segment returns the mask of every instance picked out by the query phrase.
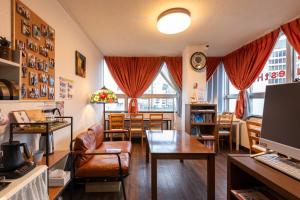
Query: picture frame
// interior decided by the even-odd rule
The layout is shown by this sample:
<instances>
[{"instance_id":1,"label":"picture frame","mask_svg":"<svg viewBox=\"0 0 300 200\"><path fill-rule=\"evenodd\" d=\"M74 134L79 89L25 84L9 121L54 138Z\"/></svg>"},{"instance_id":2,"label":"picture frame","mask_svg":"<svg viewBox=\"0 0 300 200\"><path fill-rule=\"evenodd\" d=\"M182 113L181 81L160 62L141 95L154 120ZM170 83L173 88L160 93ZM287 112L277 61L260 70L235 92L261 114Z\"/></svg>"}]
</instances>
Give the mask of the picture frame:
<instances>
[{"instance_id":1,"label":"picture frame","mask_svg":"<svg viewBox=\"0 0 300 200\"><path fill-rule=\"evenodd\" d=\"M49 76L49 84L50 86L54 86L55 81L54 76Z\"/></svg>"},{"instance_id":2,"label":"picture frame","mask_svg":"<svg viewBox=\"0 0 300 200\"><path fill-rule=\"evenodd\" d=\"M21 94L22 98L26 98L27 96L27 89L25 84L23 82L21 89Z\"/></svg>"},{"instance_id":3,"label":"picture frame","mask_svg":"<svg viewBox=\"0 0 300 200\"><path fill-rule=\"evenodd\" d=\"M36 73L30 72L29 75L30 75L29 80L29 85L34 86L36 86L38 83L38 74Z\"/></svg>"},{"instance_id":4,"label":"picture frame","mask_svg":"<svg viewBox=\"0 0 300 200\"><path fill-rule=\"evenodd\" d=\"M47 74L42 74L44 73L40 74L40 82L45 83L43 84L48 84L48 78Z\"/></svg>"},{"instance_id":5,"label":"picture frame","mask_svg":"<svg viewBox=\"0 0 300 200\"><path fill-rule=\"evenodd\" d=\"M22 73L21 77L23 78L27 78L27 74L28 72L27 67L22 67Z\"/></svg>"},{"instance_id":6,"label":"picture frame","mask_svg":"<svg viewBox=\"0 0 300 200\"><path fill-rule=\"evenodd\" d=\"M34 24L32 26L32 34L33 38L40 40L41 36L41 29L38 25Z\"/></svg>"},{"instance_id":7,"label":"picture frame","mask_svg":"<svg viewBox=\"0 0 300 200\"><path fill-rule=\"evenodd\" d=\"M31 28L30 24L28 20L22 19L21 24L21 30L22 34L28 37L31 35Z\"/></svg>"},{"instance_id":8,"label":"picture frame","mask_svg":"<svg viewBox=\"0 0 300 200\"><path fill-rule=\"evenodd\" d=\"M46 97L47 95L48 86L46 84L43 84L41 85L40 94L41 97Z\"/></svg>"},{"instance_id":9,"label":"picture frame","mask_svg":"<svg viewBox=\"0 0 300 200\"><path fill-rule=\"evenodd\" d=\"M30 121L30 120L27 114L24 110L19 110L21 111L13 111L12 114L17 123L29 123Z\"/></svg>"},{"instance_id":10,"label":"picture frame","mask_svg":"<svg viewBox=\"0 0 300 200\"><path fill-rule=\"evenodd\" d=\"M48 99L54 99L54 88L53 87L49 87L48 94Z\"/></svg>"},{"instance_id":11,"label":"picture frame","mask_svg":"<svg viewBox=\"0 0 300 200\"><path fill-rule=\"evenodd\" d=\"M27 19L30 19L30 11L27 9L22 5L18 2L16 6L16 10L18 14L19 12L19 14Z\"/></svg>"},{"instance_id":12,"label":"picture frame","mask_svg":"<svg viewBox=\"0 0 300 200\"><path fill-rule=\"evenodd\" d=\"M80 51L75 51L75 69L76 75L84 78L86 77L86 57L79 52Z\"/></svg>"},{"instance_id":13,"label":"picture frame","mask_svg":"<svg viewBox=\"0 0 300 200\"><path fill-rule=\"evenodd\" d=\"M51 58L49 58L49 66L50 68L54 68L55 66L55 60Z\"/></svg>"},{"instance_id":14,"label":"picture frame","mask_svg":"<svg viewBox=\"0 0 300 200\"><path fill-rule=\"evenodd\" d=\"M31 91L30 89L28 97L32 99L36 99L40 97L40 92L39 88L31 88Z\"/></svg>"},{"instance_id":15,"label":"picture frame","mask_svg":"<svg viewBox=\"0 0 300 200\"><path fill-rule=\"evenodd\" d=\"M33 50L31 51L37 52L38 51L38 47L36 42L35 44L31 39L27 39L27 45L28 49Z\"/></svg>"},{"instance_id":16,"label":"picture frame","mask_svg":"<svg viewBox=\"0 0 300 200\"><path fill-rule=\"evenodd\" d=\"M37 67L36 66L36 57L34 55L30 54L28 54L28 67L33 68Z\"/></svg>"}]
</instances>

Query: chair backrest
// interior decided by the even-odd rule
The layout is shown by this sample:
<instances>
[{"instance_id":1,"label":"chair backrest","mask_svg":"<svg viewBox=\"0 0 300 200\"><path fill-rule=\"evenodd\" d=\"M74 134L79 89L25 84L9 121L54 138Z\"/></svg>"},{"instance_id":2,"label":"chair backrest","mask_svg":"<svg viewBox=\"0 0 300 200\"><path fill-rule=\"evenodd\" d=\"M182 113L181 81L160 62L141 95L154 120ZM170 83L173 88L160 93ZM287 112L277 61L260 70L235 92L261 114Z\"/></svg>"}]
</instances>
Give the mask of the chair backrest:
<instances>
[{"instance_id":1,"label":"chair backrest","mask_svg":"<svg viewBox=\"0 0 300 200\"><path fill-rule=\"evenodd\" d=\"M233 117L233 113L229 112L223 112L222 114L218 116L218 130L222 129L226 129L230 131L232 130Z\"/></svg>"},{"instance_id":2,"label":"chair backrest","mask_svg":"<svg viewBox=\"0 0 300 200\"><path fill-rule=\"evenodd\" d=\"M259 140L261 133L261 126L262 126L261 122L249 119L249 120L246 121L247 130L248 134L250 149L250 151L254 151L255 153L255 149L252 148L253 145L258 144L259 144Z\"/></svg>"},{"instance_id":3,"label":"chair backrest","mask_svg":"<svg viewBox=\"0 0 300 200\"><path fill-rule=\"evenodd\" d=\"M155 114L151 114L149 115L150 119L149 124L149 129L152 130L163 130L163 113L157 113Z\"/></svg>"},{"instance_id":4,"label":"chair backrest","mask_svg":"<svg viewBox=\"0 0 300 200\"><path fill-rule=\"evenodd\" d=\"M133 128L139 128L144 129L144 119L143 114L139 114L131 113L130 116L130 129Z\"/></svg>"},{"instance_id":5,"label":"chair backrest","mask_svg":"<svg viewBox=\"0 0 300 200\"><path fill-rule=\"evenodd\" d=\"M109 128L110 130L117 129L124 129L125 125L125 114L110 114L109 117L109 126L110 124Z\"/></svg>"}]
</instances>

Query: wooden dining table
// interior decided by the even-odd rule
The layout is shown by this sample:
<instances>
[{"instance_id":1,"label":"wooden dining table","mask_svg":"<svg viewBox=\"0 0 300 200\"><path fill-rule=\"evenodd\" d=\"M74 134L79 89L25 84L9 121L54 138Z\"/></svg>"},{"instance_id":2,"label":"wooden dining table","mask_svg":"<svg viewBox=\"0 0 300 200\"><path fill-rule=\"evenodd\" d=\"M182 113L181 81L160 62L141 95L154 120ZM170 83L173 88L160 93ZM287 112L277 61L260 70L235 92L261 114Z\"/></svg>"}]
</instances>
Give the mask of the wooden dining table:
<instances>
[{"instance_id":1,"label":"wooden dining table","mask_svg":"<svg viewBox=\"0 0 300 200\"><path fill-rule=\"evenodd\" d=\"M151 157L151 190L152 200L157 200L157 161L163 159L174 159L183 160L187 159L200 160L207 160L207 199L211 200L215 200L215 152L201 143L195 138L183 131L171 130L164 130L154 131L146 130L146 139L147 143L146 148L146 163L149 163L149 157Z\"/></svg>"}]
</instances>

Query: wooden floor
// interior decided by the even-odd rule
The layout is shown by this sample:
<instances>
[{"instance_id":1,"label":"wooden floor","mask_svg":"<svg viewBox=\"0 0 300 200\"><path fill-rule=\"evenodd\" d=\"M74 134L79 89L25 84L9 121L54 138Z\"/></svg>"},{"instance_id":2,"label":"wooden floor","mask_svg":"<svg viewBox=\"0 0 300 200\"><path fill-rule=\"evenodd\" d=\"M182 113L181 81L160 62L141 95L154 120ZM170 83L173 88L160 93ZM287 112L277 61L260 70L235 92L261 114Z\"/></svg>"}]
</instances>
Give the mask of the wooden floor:
<instances>
[{"instance_id":1,"label":"wooden floor","mask_svg":"<svg viewBox=\"0 0 300 200\"><path fill-rule=\"evenodd\" d=\"M199 200L206 199L206 161L197 161L187 160L181 163L175 160L162 160L158 162L158 200ZM150 164L145 164L145 148L141 149L141 144L137 143L133 143L133 149L131 163L130 175L125 180L125 185L127 197L128 200L148 200L151 198L150 177ZM226 199L227 170L226 153L219 153L216 157L215 167L216 165L216 200L222 200ZM112 200L123 199L121 192L117 193L84 193L84 186L77 185L73 194L73 200ZM70 199L70 191L65 191L64 199Z\"/></svg>"}]
</instances>

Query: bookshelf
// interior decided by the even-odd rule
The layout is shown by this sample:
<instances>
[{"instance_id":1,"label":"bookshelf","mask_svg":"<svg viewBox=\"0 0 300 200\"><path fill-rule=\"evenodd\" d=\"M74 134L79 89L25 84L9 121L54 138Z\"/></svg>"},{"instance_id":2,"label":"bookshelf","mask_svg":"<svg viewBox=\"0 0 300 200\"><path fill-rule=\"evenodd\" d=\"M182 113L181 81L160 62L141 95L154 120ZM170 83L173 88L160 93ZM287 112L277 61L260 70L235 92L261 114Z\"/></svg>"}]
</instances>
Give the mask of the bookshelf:
<instances>
[{"instance_id":1,"label":"bookshelf","mask_svg":"<svg viewBox=\"0 0 300 200\"><path fill-rule=\"evenodd\" d=\"M199 137L203 135L209 135L214 136L217 118L217 105L215 104L186 104L185 107L185 131L191 135L197 137Z\"/></svg>"},{"instance_id":2,"label":"bookshelf","mask_svg":"<svg viewBox=\"0 0 300 200\"><path fill-rule=\"evenodd\" d=\"M274 200L281 199L287 199L291 200L296 199L300 200L300 181L297 180L271 167L257 161L250 157L249 154L234 154L228 155L227 168L227 199L230 200L240 199L237 194L245 191L250 191L251 195L247 196L253 196L258 191L262 194L267 197L266 199Z\"/></svg>"}]
</instances>

